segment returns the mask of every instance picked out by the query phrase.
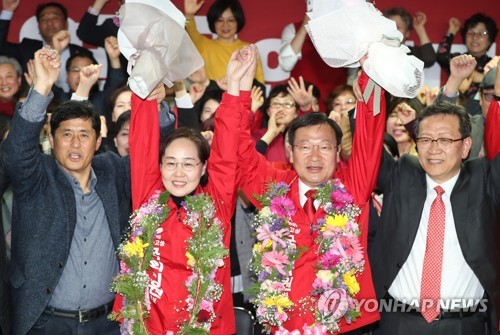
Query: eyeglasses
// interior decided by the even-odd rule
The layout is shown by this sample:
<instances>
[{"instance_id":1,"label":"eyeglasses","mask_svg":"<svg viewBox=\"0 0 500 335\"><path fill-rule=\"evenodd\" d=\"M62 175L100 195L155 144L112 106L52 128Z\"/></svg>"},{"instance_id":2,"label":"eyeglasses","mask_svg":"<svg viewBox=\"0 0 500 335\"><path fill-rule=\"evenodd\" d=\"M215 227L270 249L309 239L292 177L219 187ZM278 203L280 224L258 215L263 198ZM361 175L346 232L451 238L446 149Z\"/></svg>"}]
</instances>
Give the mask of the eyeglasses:
<instances>
[{"instance_id":1,"label":"eyeglasses","mask_svg":"<svg viewBox=\"0 0 500 335\"><path fill-rule=\"evenodd\" d=\"M433 142L436 142L439 148L444 149L448 149L451 145L453 143L458 141L462 141L466 138L452 139L448 138L444 138L432 139L428 137L418 137L420 138L416 138L416 143L419 148L425 149L430 147Z\"/></svg>"},{"instance_id":2,"label":"eyeglasses","mask_svg":"<svg viewBox=\"0 0 500 335\"><path fill-rule=\"evenodd\" d=\"M281 109L279 108L288 109L292 109L290 108L295 107L295 104L287 102L283 103L273 102L270 103L270 108L273 109Z\"/></svg>"},{"instance_id":3,"label":"eyeglasses","mask_svg":"<svg viewBox=\"0 0 500 335\"><path fill-rule=\"evenodd\" d=\"M489 31L478 31L468 30L466 33L466 35L472 38L477 37L479 39L485 38L485 37L489 35L488 32Z\"/></svg>"},{"instance_id":4,"label":"eyeglasses","mask_svg":"<svg viewBox=\"0 0 500 335\"><path fill-rule=\"evenodd\" d=\"M235 18L234 17L224 18L221 17L215 21L215 24L217 24L221 25L227 23L229 25L235 25L237 22Z\"/></svg>"},{"instance_id":5,"label":"eyeglasses","mask_svg":"<svg viewBox=\"0 0 500 335\"><path fill-rule=\"evenodd\" d=\"M174 160L165 160L162 165L166 170L171 171L175 170L176 169L178 164L182 164L181 165L184 171L193 171L196 166L203 163L200 162L196 163L193 161L188 161L178 162Z\"/></svg>"},{"instance_id":6,"label":"eyeglasses","mask_svg":"<svg viewBox=\"0 0 500 335\"><path fill-rule=\"evenodd\" d=\"M342 103L340 102L334 102L333 106L334 108L337 107L350 106L356 104L356 100L352 99L349 99Z\"/></svg>"},{"instance_id":7,"label":"eyeglasses","mask_svg":"<svg viewBox=\"0 0 500 335\"><path fill-rule=\"evenodd\" d=\"M335 150L338 146L339 145L335 146L331 144L327 144L327 143L323 144L315 145L307 143L302 143L304 144L293 145L300 153L305 154L310 154L315 146L316 147L317 147L321 153L325 154L329 154Z\"/></svg>"},{"instance_id":8,"label":"eyeglasses","mask_svg":"<svg viewBox=\"0 0 500 335\"><path fill-rule=\"evenodd\" d=\"M81 68L77 66L72 66L74 67L70 67L69 71L72 72L76 73L79 72L77 73L81 72Z\"/></svg>"}]
</instances>

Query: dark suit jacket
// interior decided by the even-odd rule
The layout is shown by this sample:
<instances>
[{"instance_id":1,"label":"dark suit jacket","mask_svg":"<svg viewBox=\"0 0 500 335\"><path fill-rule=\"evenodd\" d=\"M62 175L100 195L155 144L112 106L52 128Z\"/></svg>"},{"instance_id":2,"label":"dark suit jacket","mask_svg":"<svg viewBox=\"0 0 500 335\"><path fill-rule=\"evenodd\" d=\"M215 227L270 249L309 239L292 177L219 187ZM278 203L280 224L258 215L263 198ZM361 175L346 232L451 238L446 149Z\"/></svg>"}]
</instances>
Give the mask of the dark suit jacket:
<instances>
[{"instance_id":1,"label":"dark suit jacket","mask_svg":"<svg viewBox=\"0 0 500 335\"><path fill-rule=\"evenodd\" d=\"M500 233L500 154L492 161L482 158L470 160L463 163L458 179L451 195L451 202L458 240L464 257L490 298L496 311L500 311L500 244L498 240ZM375 287L379 298L383 298L403 264L407 260L417 232L426 196L426 175L417 158L410 155L403 155L398 161L394 161L391 156L385 153L379 173L378 184L384 195L382 215L382 223L377 232L372 260Z\"/></svg>"},{"instance_id":2,"label":"dark suit jacket","mask_svg":"<svg viewBox=\"0 0 500 335\"><path fill-rule=\"evenodd\" d=\"M21 65L24 72L27 72L27 62L34 57L34 53L43 46L43 41L25 38L19 43L12 43L7 41L8 33L11 20L0 20L0 55L3 55L17 59ZM80 46L69 43L70 55L81 53L90 53L90 51Z\"/></svg>"},{"instance_id":3,"label":"dark suit jacket","mask_svg":"<svg viewBox=\"0 0 500 335\"><path fill-rule=\"evenodd\" d=\"M10 287L8 275L8 264L6 244L4 236L5 233L3 227L1 205L0 208L0 334L10 335L12 307L11 302ZM8 187L10 182L4 170L2 163L0 159L0 198Z\"/></svg>"},{"instance_id":4,"label":"dark suit jacket","mask_svg":"<svg viewBox=\"0 0 500 335\"><path fill-rule=\"evenodd\" d=\"M14 197L12 220L12 256L10 270L10 277L13 293L13 335L26 334L34 324L48 304L52 293L60 278L67 260L76 224L76 213L75 194L66 176L54 158L40 153L38 148L39 134L44 122L30 122L22 118L19 113L15 113L10 133L5 142L4 164L7 172L11 178ZM128 158L123 159L110 152L93 157L92 166L97 178L96 190L103 203L114 247L117 248L122 234L127 226L130 212L130 174ZM32 91L22 108L43 109L50 99L42 97Z\"/></svg>"}]
</instances>

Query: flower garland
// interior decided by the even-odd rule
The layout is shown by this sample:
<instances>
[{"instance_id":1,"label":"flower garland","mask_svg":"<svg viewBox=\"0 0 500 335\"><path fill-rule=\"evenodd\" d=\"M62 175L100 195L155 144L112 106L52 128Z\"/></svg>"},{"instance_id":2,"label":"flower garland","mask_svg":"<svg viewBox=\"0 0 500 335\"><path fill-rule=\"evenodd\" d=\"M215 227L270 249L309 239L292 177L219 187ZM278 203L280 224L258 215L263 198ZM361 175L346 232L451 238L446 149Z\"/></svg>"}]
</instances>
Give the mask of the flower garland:
<instances>
[{"instance_id":1,"label":"flower garland","mask_svg":"<svg viewBox=\"0 0 500 335\"><path fill-rule=\"evenodd\" d=\"M316 198L326 213L325 218L317 221L312 228L317 234L318 258L316 277L311 288L311 295L300 300L298 308L305 311L314 310L315 324L303 326L304 334L325 334L329 332L339 332L341 319L344 318L348 324L360 316L355 295L360 291L356 276L363 271L364 259L359 237L360 233L356 219L361 210L353 203L353 199L339 179L332 179L317 188ZM284 183L270 183L265 194L257 198L263 207L255 217L252 223L257 233L257 242L253 250L253 259L251 267L258 277L258 281L253 288L254 297L253 302L256 306L258 319L269 331L271 327L280 328L276 334L289 334L282 326L288 319L294 305L288 296L295 260L300 256L293 235L297 225L290 219L296 214L296 209L291 200L286 196L290 188ZM301 334L301 330L294 330L293 334Z\"/></svg>"},{"instance_id":2,"label":"flower garland","mask_svg":"<svg viewBox=\"0 0 500 335\"><path fill-rule=\"evenodd\" d=\"M220 222L215 216L215 208L209 195L201 194L196 196L187 197L182 204L187 213L184 223L192 229L193 237L187 241L188 247L186 253L188 260L187 265L194 273L184 282L189 294L185 301L190 315L189 320L185 320L177 334L209 334L210 327L215 318L213 303L219 300L222 294L222 286L214 281L217 268L224 265L223 258L227 256L228 252L223 243L222 229ZM156 191L149 200L133 214L130 221L131 227L130 235L118 248L121 269L119 275L113 279L112 289L123 296L123 306L119 313L112 312L109 316L110 320L121 321L120 334L139 335L148 335L145 319L149 318L149 311L150 305L148 287L150 280L147 273L149 269L153 254L153 248L156 231L168 216L170 209L167 205L169 193Z\"/></svg>"}]
</instances>

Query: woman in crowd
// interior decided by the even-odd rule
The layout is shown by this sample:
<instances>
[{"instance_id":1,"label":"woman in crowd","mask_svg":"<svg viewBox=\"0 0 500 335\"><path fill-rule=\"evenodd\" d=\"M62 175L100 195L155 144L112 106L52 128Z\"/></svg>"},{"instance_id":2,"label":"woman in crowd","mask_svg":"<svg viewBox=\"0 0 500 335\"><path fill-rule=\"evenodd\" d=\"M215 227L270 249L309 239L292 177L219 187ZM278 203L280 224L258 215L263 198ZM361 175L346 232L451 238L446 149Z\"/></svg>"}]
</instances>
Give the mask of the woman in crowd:
<instances>
[{"instance_id":1,"label":"woman in crowd","mask_svg":"<svg viewBox=\"0 0 500 335\"><path fill-rule=\"evenodd\" d=\"M437 53L437 62L446 73L450 74L450 60L459 53L451 53L451 48L454 40L454 36L460 31L463 40L467 49L466 54L470 54L475 58L477 63L475 71L464 81L460 87L460 92L464 93L467 101L467 112L472 115L481 114L480 106L474 98L477 92L484 75L484 66L492 59L486 54L495 40L498 32L497 24L492 18L481 13L476 13L467 19L460 30L461 23L457 18L453 17L449 19L449 27L446 35L439 45Z\"/></svg>"},{"instance_id":2,"label":"woman in crowd","mask_svg":"<svg viewBox=\"0 0 500 335\"><path fill-rule=\"evenodd\" d=\"M120 306L124 327L145 325L150 335L207 330L212 334L235 334L235 328L231 296L230 271L228 252L231 230L231 218L235 205L237 178L236 168L237 164L238 130L231 133L234 138L218 138L217 129L224 129L239 122L243 109L239 95L240 80L255 59L254 54L245 58L240 57L240 51L235 51L227 65L228 91L224 95L215 117L216 129L211 148L199 132L186 128L179 128L171 132L160 144L157 120L157 106L132 95L132 117L130 125L130 151L132 174L133 206L142 205L132 225L131 238L123 249L126 253L135 246L142 250L141 263L149 264L146 270L150 280L139 308L126 295ZM148 239L144 225L151 217L146 214L151 207L151 203L159 205L162 213L158 219L158 226ZM122 267L122 276L134 275L136 268ZM148 318L135 314L142 308L147 308ZM146 254L151 257L150 261L143 258Z\"/></svg>"},{"instance_id":3,"label":"woman in crowd","mask_svg":"<svg viewBox=\"0 0 500 335\"><path fill-rule=\"evenodd\" d=\"M207 15L208 24L211 32L217 36L213 39L209 39L198 32L194 17L204 3L196 0L184 0L184 13L187 19L186 26L186 30L196 46L205 61L205 69L209 78L218 81L224 81L225 77L225 68L233 52L249 44L238 39L237 35L243 28L245 24L245 18L243 10L238 0L218 0L213 3L209 9ZM261 83L264 83L264 76L261 62L259 61L255 79Z\"/></svg>"}]
</instances>

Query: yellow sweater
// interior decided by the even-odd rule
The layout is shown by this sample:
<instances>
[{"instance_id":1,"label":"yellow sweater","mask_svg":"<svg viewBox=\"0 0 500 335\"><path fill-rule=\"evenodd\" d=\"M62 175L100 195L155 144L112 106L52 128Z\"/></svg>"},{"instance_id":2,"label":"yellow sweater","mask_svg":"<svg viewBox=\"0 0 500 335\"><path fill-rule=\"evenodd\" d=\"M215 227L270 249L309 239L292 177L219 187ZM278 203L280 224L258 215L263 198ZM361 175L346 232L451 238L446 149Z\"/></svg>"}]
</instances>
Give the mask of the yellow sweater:
<instances>
[{"instance_id":1,"label":"yellow sweater","mask_svg":"<svg viewBox=\"0 0 500 335\"><path fill-rule=\"evenodd\" d=\"M231 56L234 51L240 49L245 46L251 44L237 39L229 43L220 41L216 39L210 39L200 34L197 29L194 19L188 19L186 22L186 30L205 62L205 69L209 79L216 80L226 76L226 71L227 65ZM256 71L255 79L264 84L264 76L261 62L259 58L257 72Z\"/></svg>"}]
</instances>

